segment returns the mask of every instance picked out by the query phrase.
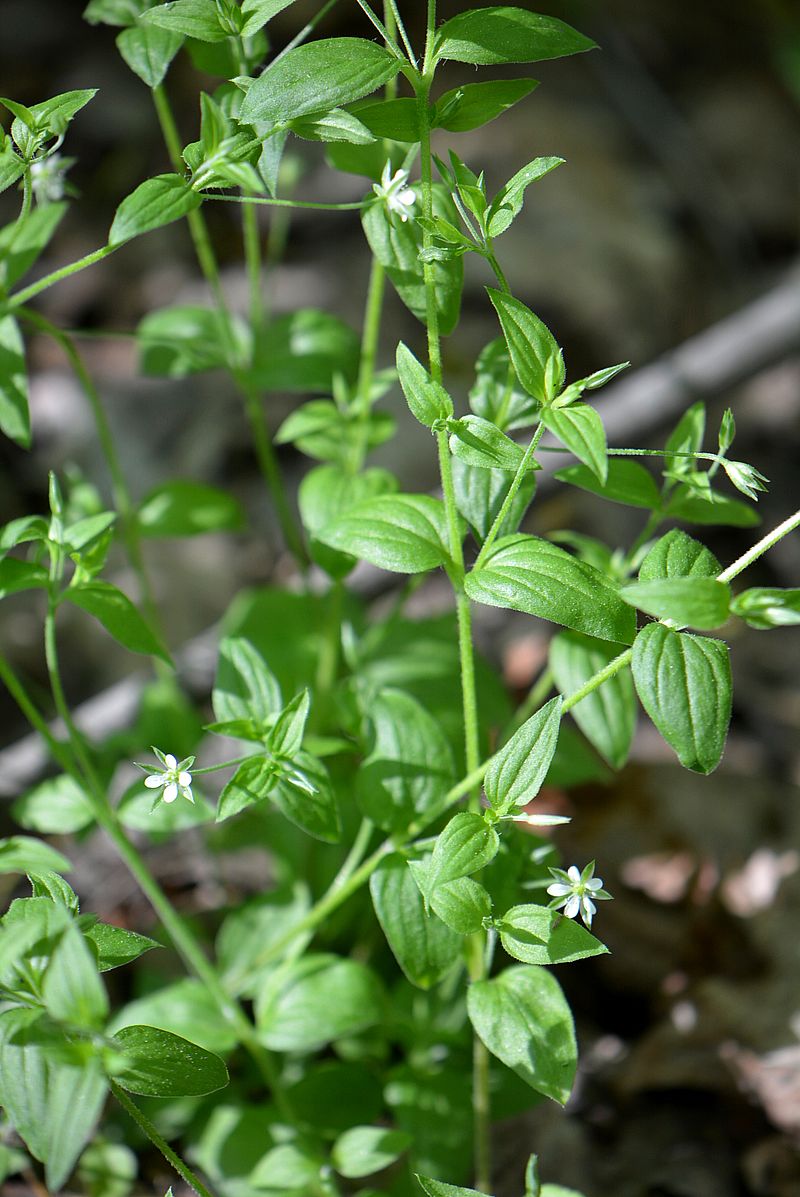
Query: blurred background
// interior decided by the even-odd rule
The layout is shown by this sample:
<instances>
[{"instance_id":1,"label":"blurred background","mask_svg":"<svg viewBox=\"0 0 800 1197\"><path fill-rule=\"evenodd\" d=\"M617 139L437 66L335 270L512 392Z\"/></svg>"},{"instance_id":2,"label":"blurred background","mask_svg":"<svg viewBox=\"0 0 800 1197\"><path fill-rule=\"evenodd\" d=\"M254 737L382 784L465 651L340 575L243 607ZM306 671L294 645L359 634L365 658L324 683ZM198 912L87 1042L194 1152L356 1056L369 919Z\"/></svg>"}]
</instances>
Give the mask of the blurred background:
<instances>
[{"instance_id":1,"label":"blurred background","mask_svg":"<svg viewBox=\"0 0 800 1197\"><path fill-rule=\"evenodd\" d=\"M533 156L559 154L568 163L528 191L524 214L498 244L512 291L542 317L563 345L570 378L629 358L631 374L603 393L615 444L659 445L690 401L708 400L711 449L723 409L732 406L739 431L733 456L751 462L773 482L758 506L766 530L797 508L800 491L800 12L795 0L602 0L555 0L543 8L596 39L602 50L573 59L493 71L493 77L531 75L542 82L533 95L483 130L451 137L461 157L496 188ZM640 728L632 764L613 782L581 788L568 799L577 814L564 851L580 861L594 857L617 900L601 912L612 957L579 966L563 978L577 1009L584 1051L583 1078L567 1118L541 1107L499 1137L511 1174L535 1145L545 1176L599 1197L796 1197L800 1192L800 967L796 929L800 922L800 640L790 630L735 633L732 657L736 681L734 721L723 768L707 780L683 773L649 727ZM65 328L85 331L81 349L99 386L136 496L170 477L194 478L231 488L249 513L246 533L148 545L173 648L185 644L216 621L240 587L286 574L275 521L254 464L246 421L226 379L214 373L173 381L140 378L132 334L142 315L157 307L205 299L186 230L175 226L145 237L41 297L41 310ZM0 93L28 105L71 88L98 87L101 93L74 121L63 152L77 159L68 178L79 193L39 269L43 274L102 245L117 204L146 176L169 169L147 88L118 59L112 28L84 24L81 0L1 0ZM0 520L46 509L47 468L77 467L107 492L108 483L84 401L57 346L38 336L30 341L34 446L29 453L0 444ZM285 254L267 281L275 313L313 305L337 313L358 329L370 262L357 214L299 212L288 222ZM527 526L538 534L569 526L625 545L640 531L638 514L553 485L545 486ZM545 661L548 630L525 617L487 609L477 627L483 649L502 668L511 691L523 693ZM455 397L467 395L476 350L498 333L483 288L490 280L477 260L468 263L461 325L445 344L445 368ZM66 645L70 697L77 702L102 693L126 672L129 659L78 622ZM428 440L394 393L387 402L399 417L400 435L374 459L391 465L409 490L434 489L437 471ZM365 181L328 171L321 147L293 141L300 199L361 199ZM30 678L43 678L38 614L21 595L5 604L0 643ZM238 215L233 205L206 205L231 304L246 305ZM166 80L185 142L198 135L197 87L214 88L181 54ZM795 535L747 575L750 585L800 586L800 539ZM422 329L390 292L384 317L382 365L390 365L399 338L422 352ZM700 533L724 563L740 555L758 533L729 527ZM371 36L354 4L339 2L319 31ZM279 46L319 7L299 0L270 26ZM435 579L416 599L423 615L445 607L448 593ZM3 742L11 745L23 731L14 707L3 699ZM294 489L309 463L290 448L280 458ZM298 398L272 394L267 417L274 430ZM0 195L0 225L17 214L18 196ZM409 7L412 39L421 46L422 2ZM463 83L471 68L451 64L441 87ZM441 0L442 18L466 7L457 0Z\"/></svg>"}]
</instances>

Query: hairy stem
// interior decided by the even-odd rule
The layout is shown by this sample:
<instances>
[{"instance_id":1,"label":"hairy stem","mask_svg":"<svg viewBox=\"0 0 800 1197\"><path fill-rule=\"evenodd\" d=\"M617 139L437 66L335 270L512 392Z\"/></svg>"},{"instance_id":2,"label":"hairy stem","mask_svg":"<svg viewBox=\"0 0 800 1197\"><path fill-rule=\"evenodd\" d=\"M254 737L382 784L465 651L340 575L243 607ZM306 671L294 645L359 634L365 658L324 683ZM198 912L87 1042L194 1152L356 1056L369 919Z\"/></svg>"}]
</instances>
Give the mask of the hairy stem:
<instances>
[{"instance_id":1,"label":"hairy stem","mask_svg":"<svg viewBox=\"0 0 800 1197\"><path fill-rule=\"evenodd\" d=\"M112 1080L109 1085L115 1098L143 1133L181 1177L200 1197L214 1197L191 1169L175 1152L164 1139L153 1124L117 1083Z\"/></svg>"},{"instance_id":2,"label":"hairy stem","mask_svg":"<svg viewBox=\"0 0 800 1197\"><path fill-rule=\"evenodd\" d=\"M506 519L520 486L533 461L534 455L544 431L544 425L540 422L536 428L512 481L504 500L482 546L475 563L477 568L484 562Z\"/></svg>"},{"instance_id":3,"label":"hairy stem","mask_svg":"<svg viewBox=\"0 0 800 1197\"><path fill-rule=\"evenodd\" d=\"M757 560L789 533L800 526L800 510L798 510L761 539L750 549L719 574L717 580L723 582L729 582Z\"/></svg>"}]
</instances>

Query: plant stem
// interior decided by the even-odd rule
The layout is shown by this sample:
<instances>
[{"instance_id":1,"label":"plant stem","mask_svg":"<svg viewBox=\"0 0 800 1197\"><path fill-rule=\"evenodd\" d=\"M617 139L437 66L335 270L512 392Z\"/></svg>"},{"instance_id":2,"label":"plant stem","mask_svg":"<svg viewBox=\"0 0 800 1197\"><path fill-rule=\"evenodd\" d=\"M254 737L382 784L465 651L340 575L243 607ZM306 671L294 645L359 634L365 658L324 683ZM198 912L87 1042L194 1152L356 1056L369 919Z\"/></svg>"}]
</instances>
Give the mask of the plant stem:
<instances>
[{"instance_id":1,"label":"plant stem","mask_svg":"<svg viewBox=\"0 0 800 1197\"><path fill-rule=\"evenodd\" d=\"M373 11L366 2L366 0L356 0L359 6L368 18L383 39L387 49L399 59L404 62L405 58L402 52L384 24Z\"/></svg>"},{"instance_id":2,"label":"plant stem","mask_svg":"<svg viewBox=\"0 0 800 1197\"><path fill-rule=\"evenodd\" d=\"M509 489L476 559L475 566L479 567L485 560L506 519L521 484L529 468L544 431L544 425L539 423L536 429L513 478Z\"/></svg>"},{"instance_id":3,"label":"plant stem","mask_svg":"<svg viewBox=\"0 0 800 1197\"><path fill-rule=\"evenodd\" d=\"M207 958L193 933L175 909L151 873L139 852L128 839L102 788L82 737L75 725L64 692L60 671L55 630L55 602L51 595L45 622L45 649L47 666L56 709L67 729L72 753L79 769L73 767L68 771L87 791L95 818L111 840L120 858L136 881L160 919L173 944L189 968L203 983L215 1001L223 1018L234 1027L239 1040L254 1060L271 1090L277 1106L285 1115L288 1111L286 1101L272 1057L260 1043L254 1028L237 1002L229 996L212 964Z\"/></svg>"},{"instance_id":4,"label":"plant stem","mask_svg":"<svg viewBox=\"0 0 800 1197\"><path fill-rule=\"evenodd\" d=\"M121 519L124 540L129 559L138 580L141 598L149 621L157 632L161 632L159 613L155 603L151 584L147 574L135 506L128 487L102 400L81 356L70 336L34 310L25 308L20 311L21 316L58 343L67 357L90 406L94 420L99 441L111 479L113 501Z\"/></svg>"},{"instance_id":5,"label":"plant stem","mask_svg":"<svg viewBox=\"0 0 800 1197\"><path fill-rule=\"evenodd\" d=\"M267 71L273 66L285 55L297 46L303 43L327 14L336 4L339 0L328 0L323 6L275 57L264 70Z\"/></svg>"},{"instance_id":6,"label":"plant stem","mask_svg":"<svg viewBox=\"0 0 800 1197\"><path fill-rule=\"evenodd\" d=\"M283 199L261 196L229 195L203 192L204 201L235 203L246 207L259 206L304 209L320 211L356 211L362 209L366 201L349 201L334 203Z\"/></svg>"},{"instance_id":7,"label":"plant stem","mask_svg":"<svg viewBox=\"0 0 800 1197\"><path fill-rule=\"evenodd\" d=\"M262 403L256 388L248 381L237 357L237 350L232 338L230 316L206 222L199 208L187 213L187 221L199 264L216 300L229 346L230 357L229 368L244 401L259 466L274 504L284 538L301 569L307 567L307 557L302 538L291 511L280 471L267 426ZM163 85L153 89L153 98L167 149L174 169L182 170L179 138L172 111Z\"/></svg>"},{"instance_id":8,"label":"plant stem","mask_svg":"<svg viewBox=\"0 0 800 1197\"><path fill-rule=\"evenodd\" d=\"M719 574L717 580L723 582L729 582L763 555L779 541L789 533L800 526L800 510L798 510L761 539L750 549Z\"/></svg>"},{"instance_id":9,"label":"plant stem","mask_svg":"<svg viewBox=\"0 0 800 1197\"><path fill-rule=\"evenodd\" d=\"M117 1083L111 1080L110 1085L113 1095L144 1134L188 1185L201 1197L213 1197L212 1194L189 1167L174 1151L159 1133L157 1129Z\"/></svg>"},{"instance_id":10,"label":"plant stem","mask_svg":"<svg viewBox=\"0 0 800 1197\"><path fill-rule=\"evenodd\" d=\"M11 311L21 306L56 283L104 259L121 247L121 243L113 245L106 245L90 253L70 264L56 270L8 297L0 306L0 310Z\"/></svg>"},{"instance_id":11,"label":"plant stem","mask_svg":"<svg viewBox=\"0 0 800 1197\"><path fill-rule=\"evenodd\" d=\"M257 212L253 206L243 205L242 212L243 240L249 288L249 314L252 333L255 338L262 334L264 324L264 304L262 288L262 270L260 237Z\"/></svg>"}]
</instances>

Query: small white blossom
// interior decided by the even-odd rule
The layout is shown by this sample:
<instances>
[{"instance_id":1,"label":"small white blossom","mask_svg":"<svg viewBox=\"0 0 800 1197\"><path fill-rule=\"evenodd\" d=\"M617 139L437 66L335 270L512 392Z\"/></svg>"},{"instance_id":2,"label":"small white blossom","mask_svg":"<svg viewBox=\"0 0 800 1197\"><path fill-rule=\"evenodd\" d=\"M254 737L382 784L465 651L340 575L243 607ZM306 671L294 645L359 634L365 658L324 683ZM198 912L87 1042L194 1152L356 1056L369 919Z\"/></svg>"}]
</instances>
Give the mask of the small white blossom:
<instances>
[{"instance_id":1,"label":"small white blossom","mask_svg":"<svg viewBox=\"0 0 800 1197\"><path fill-rule=\"evenodd\" d=\"M179 762L173 754L163 754L158 748L151 749L164 767L160 769L148 766L139 766L149 774L144 780L144 785L150 789L163 789L163 793L157 796L156 801L160 798L168 804L175 801L179 793L190 802L195 803L191 788L192 776L189 771L196 757L190 756Z\"/></svg>"},{"instance_id":2,"label":"small white blossom","mask_svg":"<svg viewBox=\"0 0 800 1197\"><path fill-rule=\"evenodd\" d=\"M582 872L574 865L565 870L554 868L548 869L555 880L546 890L553 898L549 908L558 909L563 908L564 915L569 918L574 918L579 914L586 926L591 927L593 917L596 912L595 902L599 900L610 900L611 896L602 888L603 884L602 879L594 876L595 861L591 861Z\"/></svg>"},{"instance_id":3,"label":"small white blossom","mask_svg":"<svg viewBox=\"0 0 800 1197\"><path fill-rule=\"evenodd\" d=\"M75 160L71 158L65 158L61 154L54 152L42 158L32 161L30 165L30 177L33 193L38 203L42 204L60 201L64 197L66 186L65 176L67 171Z\"/></svg>"},{"instance_id":4,"label":"small white blossom","mask_svg":"<svg viewBox=\"0 0 800 1197\"><path fill-rule=\"evenodd\" d=\"M392 176L391 169L391 162L387 160L382 173L380 183L373 184L373 190L380 200L384 202L391 213L397 214L404 223L413 215L413 210L416 200L416 194L413 188L408 186L409 174L407 170L398 169Z\"/></svg>"}]
</instances>

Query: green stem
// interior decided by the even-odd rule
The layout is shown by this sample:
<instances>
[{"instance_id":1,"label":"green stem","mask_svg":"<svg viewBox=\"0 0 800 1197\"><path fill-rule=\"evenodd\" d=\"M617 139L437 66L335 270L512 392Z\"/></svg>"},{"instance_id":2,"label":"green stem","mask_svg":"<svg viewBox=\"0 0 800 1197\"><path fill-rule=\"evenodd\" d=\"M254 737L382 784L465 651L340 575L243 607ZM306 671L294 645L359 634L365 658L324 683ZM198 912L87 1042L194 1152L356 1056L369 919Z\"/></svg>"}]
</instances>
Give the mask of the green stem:
<instances>
[{"instance_id":1,"label":"green stem","mask_svg":"<svg viewBox=\"0 0 800 1197\"><path fill-rule=\"evenodd\" d=\"M476 559L475 566L479 567L485 560L505 521L521 484L529 468L544 431L544 425L539 423L518 467L505 498L499 510Z\"/></svg>"},{"instance_id":2,"label":"green stem","mask_svg":"<svg viewBox=\"0 0 800 1197\"><path fill-rule=\"evenodd\" d=\"M412 65L416 65L416 58L397 5L396 0L385 0L384 7L384 20L387 30L392 34L395 28L399 31L405 50Z\"/></svg>"},{"instance_id":3,"label":"green stem","mask_svg":"<svg viewBox=\"0 0 800 1197\"><path fill-rule=\"evenodd\" d=\"M319 211L344 212L361 210L365 204L366 200L333 203L310 201L303 201L257 196L229 195L203 192L203 201L235 203L246 207L263 206L282 208L304 209Z\"/></svg>"},{"instance_id":4,"label":"green stem","mask_svg":"<svg viewBox=\"0 0 800 1197\"><path fill-rule=\"evenodd\" d=\"M358 419L353 430L353 443L350 458L350 467L353 473L357 473L362 469L368 449L368 421L371 409L372 387L377 359L385 288L385 268L374 256L371 265L362 336L356 397Z\"/></svg>"},{"instance_id":5,"label":"green stem","mask_svg":"<svg viewBox=\"0 0 800 1197\"><path fill-rule=\"evenodd\" d=\"M323 6L275 57L265 70L268 70L293 49L304 42L328 13L336 4L339 0L328 0Z\"/></svg>"},{"instance_id":6,"label":"green stem","mask_svg":"<svg viewBox=\"0 0 800 1197\"><path fill-rule=\"evenodd\" d=\"M403 62L405 62L404 56L396 42L391 36L388 29L368 5L365 0L356 0L359 6L383 39L386 45L387 49Z\"/></svg>"},{"instance_id":7,"label":"green stem","mask_svg":"<svg viewBox=\"0 0 800 1197\"><path fill-rule=\"evenodd\" d=\"M251 206L245 205L242 210L243 239L249 291L249 313L252 332L254 337L260 336L264 326L264 303L262 287L261 245L257 211Z\"/></svg>"},{"instance_id":8,"label":"green stem","mask_svg":"<svg viewBox=\"0 0 800 1197\"><path fill-rule=\"evenodd\" d=\"M78 776L74 767L68 771L87 789L95 818L111 840L118 854L151 904L175 947L189 968L203 983L215 1001L224 1019L235 1029L238 1039L250 1054L273 1093L277 1106L284 1114L288 1113L286 1101L272 1057L261 1044L252 1025L237 1002L228 995L216 971L187 925L175 909L149 870L144 860L128 839L102 788L82 737L75 725L64 693L59 664L55 631L55 602L51 596L45 623L45 649L47 666L56 709L68 732L72 753L79 768Z\"/></svg>"},{"instance_id":9,"label":"green stem","mask_svg":"<svg viewBox=\"0 0 800 1197\"><path fill-rule=\"evenodd\" d=\"M186 1183L201 1197L214 1197L211 1193L184 1161L177 1155L146 1116L113 1079L110 1083L111 1091L116 1099L143 1133L158 1150Z\"/></svg>"},{"instance_id":10,"label":"green stem","mask_svg":"<svg viewBox=\"0 0 800 1197\"><path fill-rule=\"evenodd\" d=\"M30 213L32 201L32 193L31 170L30 164L28 164L23 177L23 198L20 212L16 223L21 223Z\"/></svg>"},{"instance_id":11,"label":"green stem","mask_svg":"<svg viewBox=\"0 0 800 1197\"><path fill-rule=\"evenodd\" d=\"M723 582L729 582L758 559L784 537L792 531L800 526L800 510L798 510L761 539L750 549L719 574L717 580Z\"/></svg>"},{"instance_id":12,"label":"green stem","mask_svg":"<svg viewBox=\"0 0 800 1197\"><path fill-rule=\"evenodd\" d=\"M56 283L104 259L121 247L121 244L104 246L88 254L74 262L58 269L10 296L0 306L0 310L11 311L21 306Z\"/></svg>"},{"instance_id":13,"label":"green stem","mask_svg":"<svg viewBox=\"0 0 800 1197\"><path fill-rule=\"evenodd\" d=\"M129 559L138 580L141 598L149 621L157 632L161 633L160 618L145 564L136 510L127 483L102 400L81 356L70 336L32 309L23 308L20 312L21 316L60 345L68 360L89 403L100 444L110 476L114 505L121 518L123 537Z\"/></svg>"},{"instance_id":14,"label":"green stem","mask_svg":"<svg viewBox=\"0 0 800 1197\"><path fill-rule=\"evenodd\" d=\"M587 681L584 685L564 699L562 706L562 713L566 713L606 681L612 677L631 662L633 651L630 647L615 658L606 666Z\"/></svg>"},{"instance_id":15,"label":"green stem","mask_svg":"<svg viewBox=\"0 0 800 1197\"><path fill-rule=\"evenodd\" d=\"M317 729L325 727L330 707L332 694L337 678L342 629L342 616L345 590L342 580L334 579L328 593L325 634L321 642L316 677L316 703L313 711L314 725Z\"/></svg>"},{"instance_id":16,"label":"green stem","mask_svg":"<svg viewBox=\"0 0 800 1197\"><path fill-rule=\"evenodd\" d=\"M300 532L293 517L270 436L260 396L244 375L237 360L237 350L230 337L230 322L228 308L206 222L200 209L196 209L186 215L189 229L201 269L213 293L223 319L223 326L229 339L230 370L244 401L259 466L274 504L284 538L302 570L307 566L307 557ZM175 170L182 170L180 142L172 111L163 85L153 89L154 102L171 162Z\"/></svg>"}]
</instances>

